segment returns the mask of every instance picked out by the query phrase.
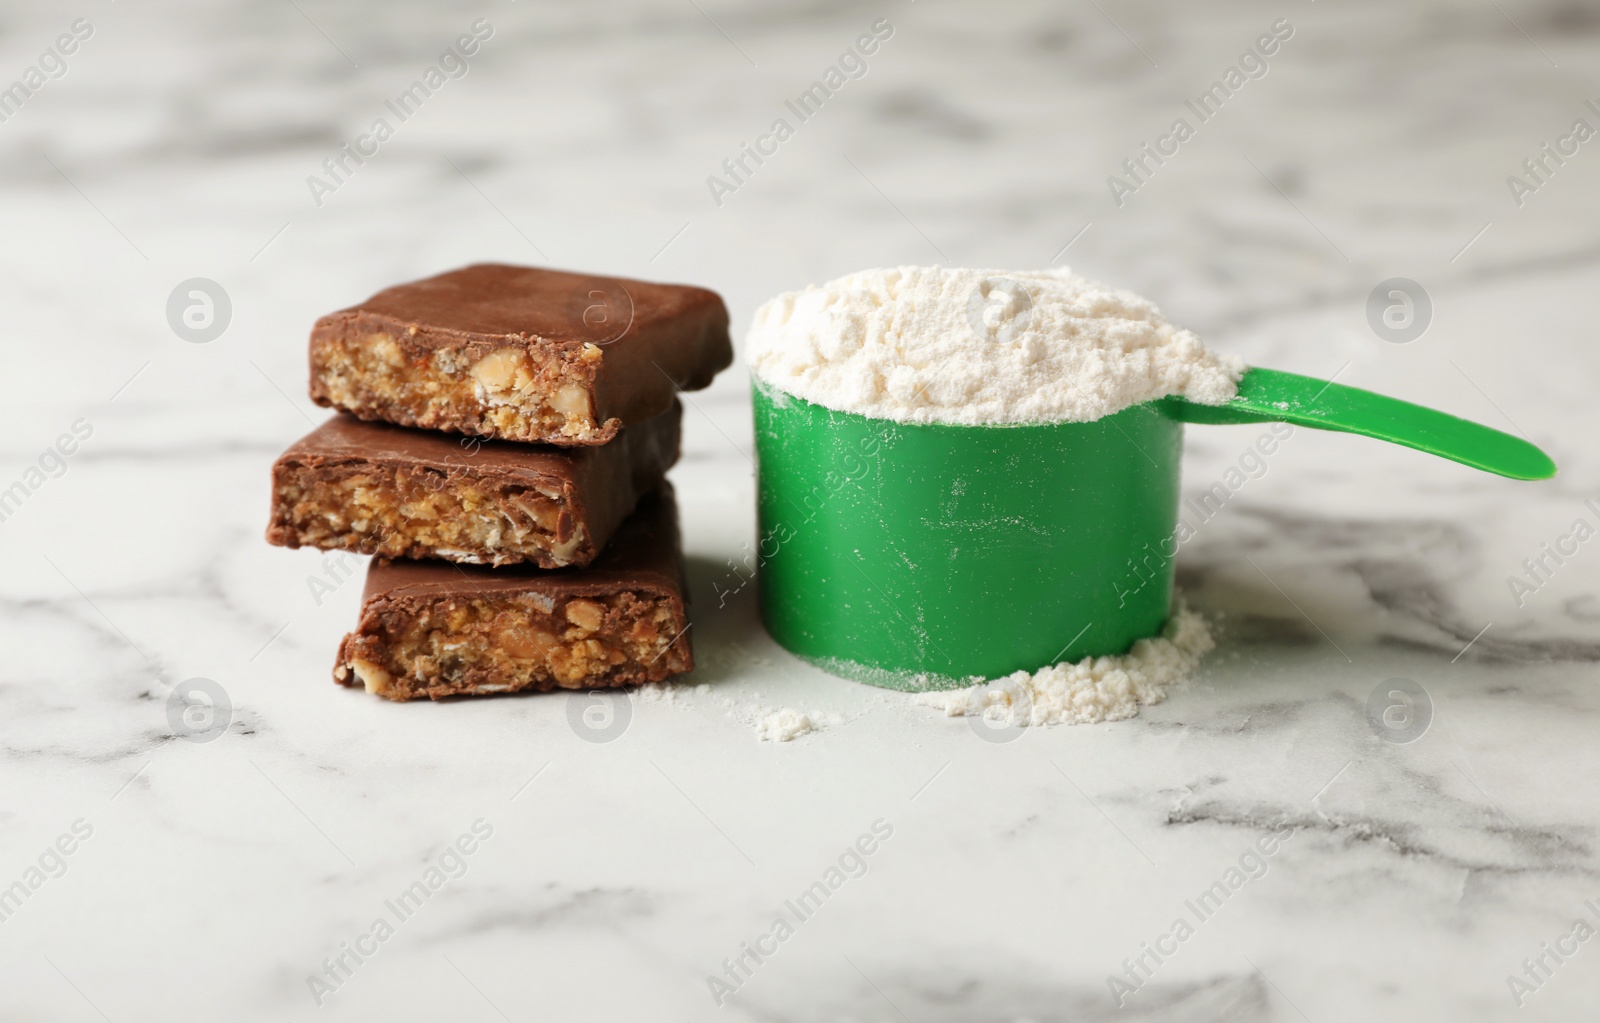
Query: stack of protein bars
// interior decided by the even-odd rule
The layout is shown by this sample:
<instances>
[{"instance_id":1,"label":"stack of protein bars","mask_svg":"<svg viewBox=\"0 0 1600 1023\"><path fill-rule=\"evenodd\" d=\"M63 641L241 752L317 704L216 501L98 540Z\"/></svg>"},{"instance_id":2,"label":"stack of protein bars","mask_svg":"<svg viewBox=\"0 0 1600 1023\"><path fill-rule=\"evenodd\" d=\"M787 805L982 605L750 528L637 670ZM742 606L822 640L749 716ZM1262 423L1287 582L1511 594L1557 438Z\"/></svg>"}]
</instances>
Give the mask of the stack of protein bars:
<instances>
[{"instance_id":1,"label":"stack of protein bars","mask_svg":"<svg viewBox=\"0 0 1600 1023\"><path fill-rule=\"evenodd\" d=\"M310 343L311 397L341 412L286 451L274 465L269 543L371 554L359 625L340 645L333 677L392 700L657 682L693 668L674 494L663 474L678 458L681 411L675 391L705 387L732 359L726 308L711 290L501 265L477 265L389 289L315 323Z\"/></svg>"}]
</instances>

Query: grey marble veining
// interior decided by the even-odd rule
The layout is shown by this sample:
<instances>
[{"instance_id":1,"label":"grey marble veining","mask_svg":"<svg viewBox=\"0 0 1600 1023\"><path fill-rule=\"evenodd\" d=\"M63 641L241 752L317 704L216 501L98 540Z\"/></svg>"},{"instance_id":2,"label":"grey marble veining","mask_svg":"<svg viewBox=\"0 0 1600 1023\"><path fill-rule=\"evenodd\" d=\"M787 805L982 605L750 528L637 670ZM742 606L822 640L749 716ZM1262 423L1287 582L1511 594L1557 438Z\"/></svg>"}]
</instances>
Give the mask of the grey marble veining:
<instances>
[{"instance_id":1,"label":"grey marble veining","mask_svg":"<svg viewBox=\"0 0 1600 1023\"><path fill-rule=\"evenodd\" d=\"M7 1019L734 1019L779 1021L1580 1019L1600 998L1600 944L1569 939L1578 920L1600 929L1599 759L1600 541L1586 543L1520 603L1508 584L1600 494L1594 344L1600 142L1589 140L1515 202L1506 179L1581 118L1600 128L1600 17L1576 1L1214 4L712 3L113 3L12 5L0 13L0 86L20 77L80 17L94 30L0 125L5 365L0 489L32 479L1 525L0 798L0 1015ZM305 398L304 338L312 318L396 281L488 258L700 283L723 292L739 324L771 293L875 264L1070 265L1153 296L1175 320L1250 361L1384 391L1527 435L1561 463L1557 480L1521 485L1356 438L1297 431L1180 552L1178 577L1221 641L1193 684L1131 721L983 742L967 724L804 667L761 633L742 561L754 532L749 399L739 366L691 400L678 482L695 603L698 684L670 704L635 698L619 739L585 742L564 696L398 707L332 685L329 661L358 604L359 577L311 552L271 549L262 542L270 459L325 414ZM718 205L706 181L879 18L895 29L853 78ZM1282 19L1295 29L1253 77L1118 206L1106 180ZM481 18L494 33L368 160L315 203L310 178ZM718 1006L709 983L878 821L893 833ZM1421 282L1435 306L1428 333L1406 345L1383 342L1366 324L1367 293L1397 275ZM220 339L188 344L167 324L167 295L194 276L220 283L234 310ZM1415 742L1393 743L1369 719L1369 696L1402 678L1425 690L1433 719ZM1259 427L1189 429L1185 484L1197 493L1238 462ZM790 744L760 743L747 719L754 707L814 709L837 723ZM212 679L230 704L210 742L170 717L194 679ZM1110 980L1152 946L1177 949L1146 966L1120 1008ZM1211 913L1188 907L1232 872L1245 880ZM59 463L46 452L82 419L93 432ZM1518 999L1507 983L1542 954L1547 965ZM407 912L389 908L419 881L429 896Z\"/></svg>"}]
</instances>

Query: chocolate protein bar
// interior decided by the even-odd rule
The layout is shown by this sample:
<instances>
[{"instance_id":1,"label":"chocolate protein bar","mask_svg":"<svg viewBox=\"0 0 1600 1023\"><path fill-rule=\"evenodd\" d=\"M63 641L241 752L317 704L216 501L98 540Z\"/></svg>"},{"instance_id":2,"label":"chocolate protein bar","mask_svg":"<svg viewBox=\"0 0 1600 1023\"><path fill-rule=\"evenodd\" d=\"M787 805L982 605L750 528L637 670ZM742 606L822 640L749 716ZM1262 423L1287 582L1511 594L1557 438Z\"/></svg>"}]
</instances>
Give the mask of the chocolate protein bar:
<instances>
[{"instance_id":1,"label":"chocolate protein bar","mask_svg":"<svg viewBox=\"0 0 1600 1023\"><path fill-rule=\"evenodd\" d=\"M344 409L362 418L517 441L572 445L605 444L622 428L666 412L677 390L702 389L732 360L727 311L719 296L706 289L496 264L479 264L381 291L359 305L320 318L310 339L311 396L318 404Z\"/></svg>"},{"instance_id":2,"label":"chocolate protein bar","mask_svg":"<svg viewBox=\"0 0 1600 1023\"><path fill-rule=\"evenodd\" d=\"M463 437L363 421L341 413L293 445L274 464L268 542L283 546L347 550L390 557L439 558L463 563L503 565L528 561L548 569L590 563L643 494L653 489L678 456L681 407L674 401L667 412L621 431L612 442L599 447L558 448Z\"/></svg>"},{"instance_id":3,"label":"chocolate protein bar","mask_svg":"<svg viewBox=\"0 0 1600 1023\"><path fill-rule=\"evenodd\" d=\"M622 686L660 681L693 668L675 504L670 484L665 484L644 499L597 560L586 568L546 571L523 565L493 568L424 561L374 560L369 567L359 626L342 641L334 670L335 680L396 701L450 696Z\"/></svg>"}]
</instances>

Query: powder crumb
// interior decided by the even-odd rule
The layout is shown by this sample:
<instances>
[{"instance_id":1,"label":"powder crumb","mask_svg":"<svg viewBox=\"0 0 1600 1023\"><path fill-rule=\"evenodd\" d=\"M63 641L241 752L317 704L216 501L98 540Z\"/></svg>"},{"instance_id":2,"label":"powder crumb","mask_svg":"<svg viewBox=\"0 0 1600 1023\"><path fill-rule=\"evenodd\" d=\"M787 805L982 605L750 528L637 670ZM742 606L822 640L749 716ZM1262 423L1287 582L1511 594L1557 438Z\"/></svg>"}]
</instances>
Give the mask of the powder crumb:
<instances>
[{"instance_id":1,"label":"powder crumb","mask_svg":"<svg viewBox=\"0 0 1600 1023\"><path fill-rule=\"evenodd\" d=\"M807 713L785 708L766 714L758 723L756 729L759 738L764 741L786 742L818 730L818 726Z\"/></svg>"},{"instance_id":2,"label":"powder crumb","mask_svg":"<svg viewBox=\"0 0 1600 1023\"><path fill-rule=\"evenodd\" d=\"M680 693L686 688L671 684L655 683L647 683L636 688L635 692L641 703L656 704L675 704L679 702Z\"/></svg>"},{"instance_id":3,"label":"powder crumb","mask_svg":"<svg viewBox=\"0 0 1600 1023\"><path fill-rule=\"evenodd\" d=\"M1181 604L1160 637L1138 640L1126 655L1092 658L1049 666L1030 673L1023 671L965 689L920 693L913 698L919 704L942 710L948 716L979 716L997 723L1019 726L1044 726L1115 721L1135 717L1143 706L1164 701L1169 687L1188 680L1201 660L1215 645L1204 618Z\"/></svg>"},{"instance_id":4,"label":"powder crumb","mask_svg":"<svg viewBox=\"0 0 1600 1023\"><path fill-rule=\"evenodd\" d=\"M1074 275L1070 270L1012 271L907 266L863 271L773 298L757 311L747 337L746 356L754 375L779 390L835 410L896 421L977 424L1095 420L1140 403L1172 395L1217 405L1234 397L1245 366L1239 358L1214 354L1190 331L1174 327L1146 298Z\"/></svg>"},{"instance_id":5,"label":"powder crumb","mask_svg":"<svg viewBox=\"0 0 1600 1023\"><path fill-rule=\"evenodd\" d=\"M633 692L640 703L654 705L664 704L689 708L696 705L698 697L709 697L725 710L727 717L753 728L761 741L787 742L844 722L846 717L839 712L817 710L801 711L788 708L774 709L764 702L759 691L750 692L744 700L735 699L714 691L711 685L703 683L692 686L667 683L648 683L637 687Z\"/></svg>"}]
</instances>

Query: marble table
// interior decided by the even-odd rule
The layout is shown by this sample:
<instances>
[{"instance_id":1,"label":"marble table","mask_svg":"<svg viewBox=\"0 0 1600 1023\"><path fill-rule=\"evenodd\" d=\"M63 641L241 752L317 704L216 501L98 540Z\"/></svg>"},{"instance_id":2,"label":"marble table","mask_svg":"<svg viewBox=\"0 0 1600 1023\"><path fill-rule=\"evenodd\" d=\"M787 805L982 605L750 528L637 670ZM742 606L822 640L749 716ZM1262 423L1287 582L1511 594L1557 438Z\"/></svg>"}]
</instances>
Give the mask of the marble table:
<instances>
[{"instance_id":1,"label":"marble table","mask_svg":"<svg viewBox=\"0 0 1600 1023\"><path fill-rule=\"evenodd\" d=\"M1600 999L1600 836L1599 545L1573 537L1600 487L1594 391L1600 154L1572 125L1600 126L1600 15L1574 0L1161 4L1144 2L815 4L672 0L608 4L91 1L79 8L12 4L0 26L0 80L26 86L0 103L5 363L0 686L0 1015L9 1020L1253 1020L1574 1020ZM311 321L384 285L475 260L507 260L703 284L723 292L738 324L769 294L874 264L1069 265L1153 296L1173 320L1253 362L1377 389L1527 435L1562 465L1555 481L1523 485L1357 438L1297 431L1181 552L1179 582L1220 638L1195 682L1134 720L987 740L966 722L809 669L764 637L742 564L754 535L749 405L740 365L692 400L678 469L702 666L677 695L597 708L564 696L396 706L331 684L331 657L359 604L359 566L263 543L268 465L325 413L306 400L303 343ZM1191 428L1185 484L1198 493L1238 464L1261 428ZM1392 277L1416 283L1432 310L1420 338L1389 341L1368 322L1368 295ZM883 38L803 120L786 110L873 25ZM760 741L750 719L781 706L813 711L828 727L787 744ZM787 116L790 135L731 182L723 168ZM1413 693L1412 722L1380 715L1395 687ZM214 312L168 318L198 288ZM1546 544L1569 551L1527 581ZM1278 25L1272 54L1243 56Z\"/></svg>"}]
</instances>

